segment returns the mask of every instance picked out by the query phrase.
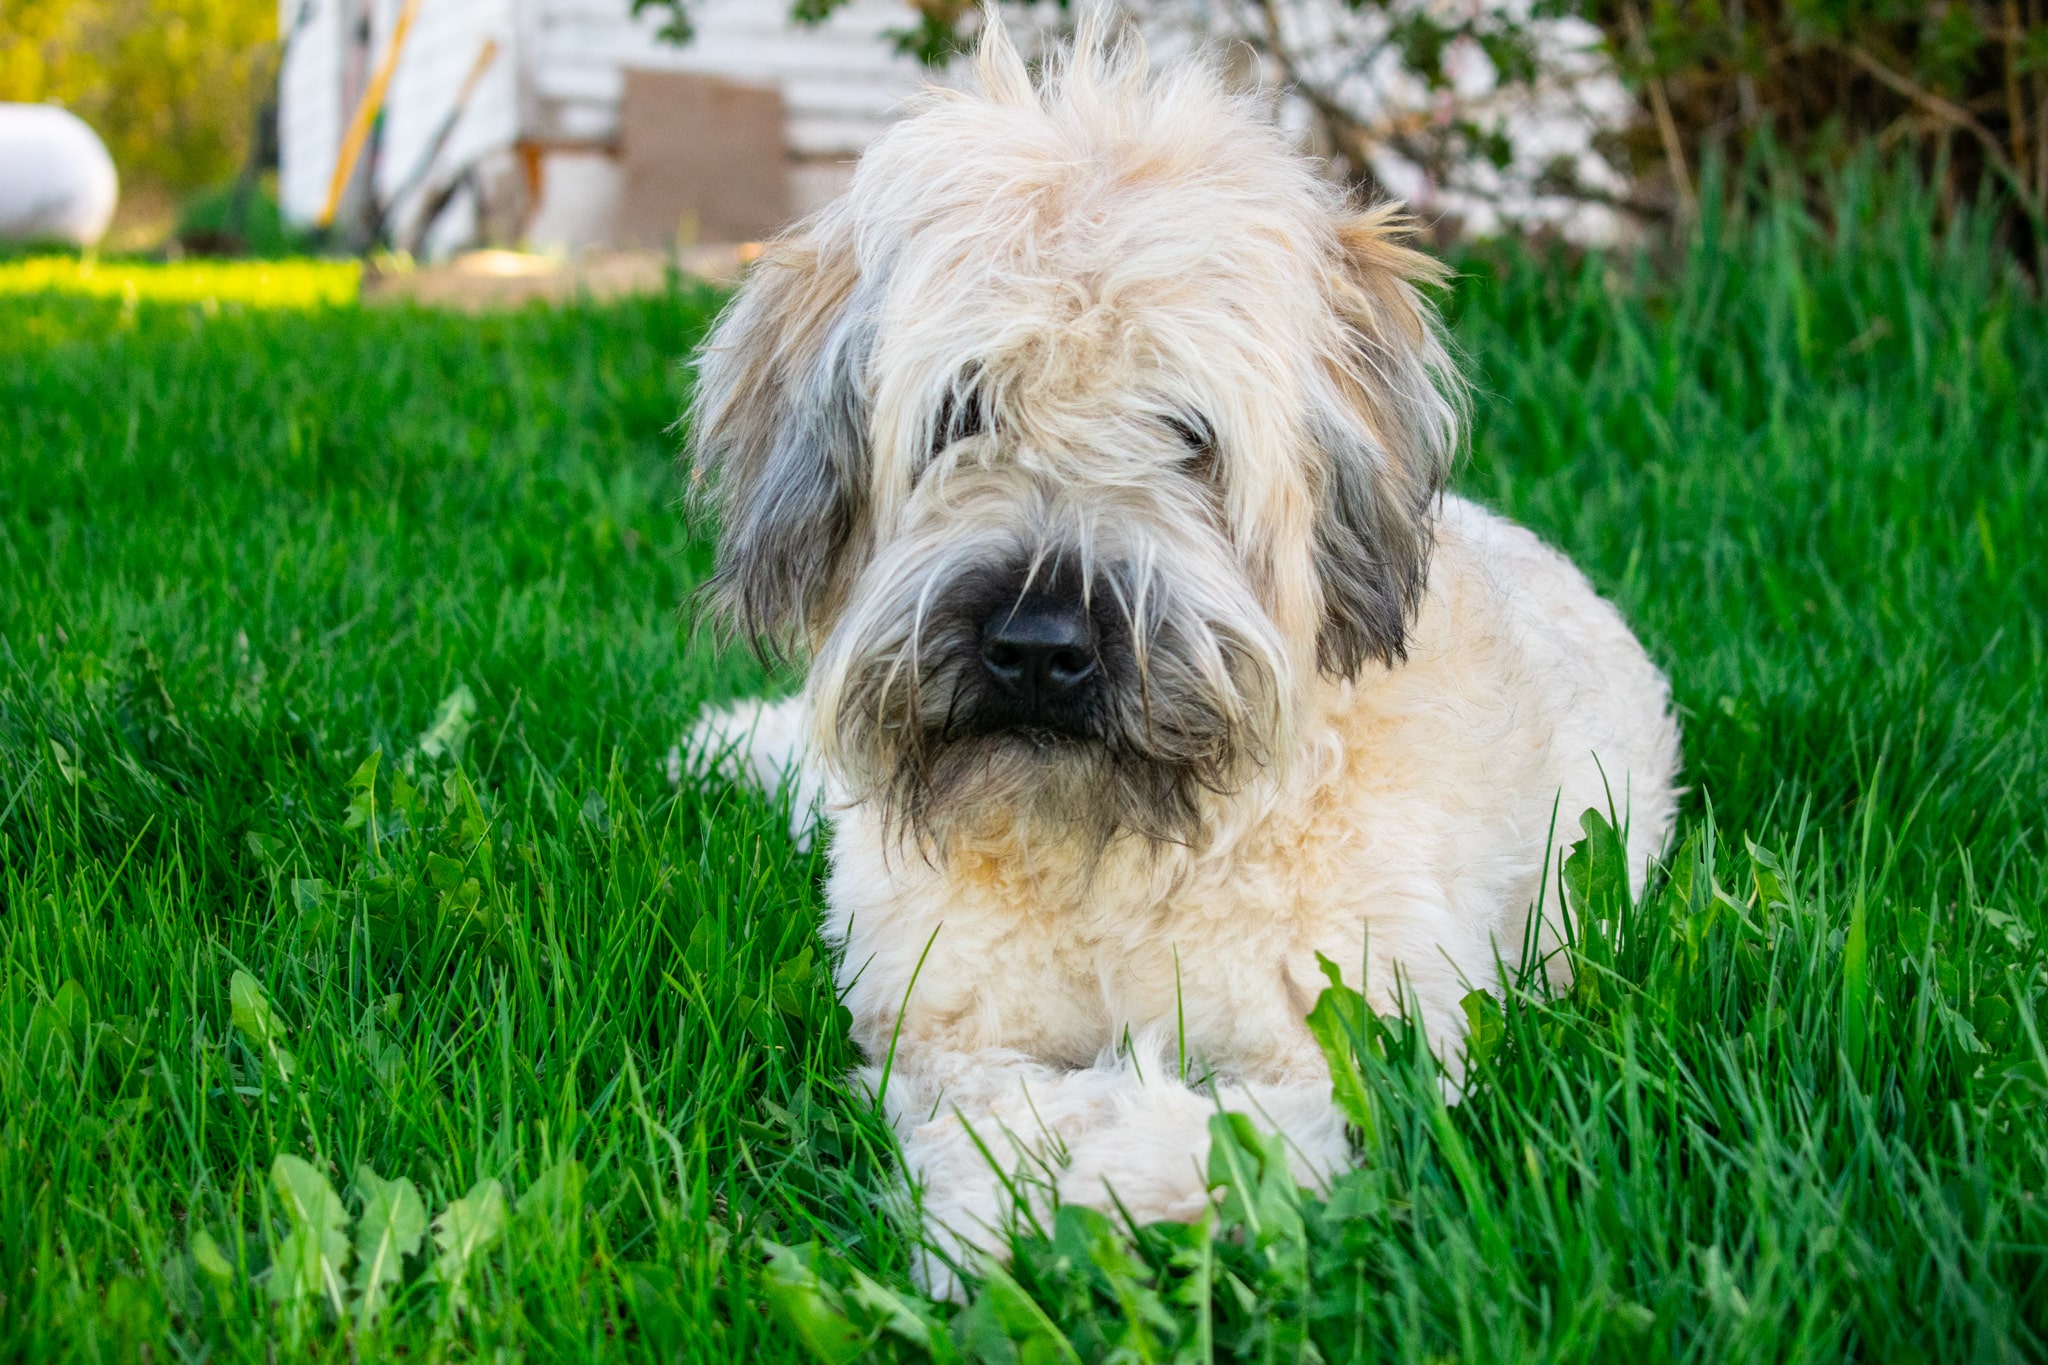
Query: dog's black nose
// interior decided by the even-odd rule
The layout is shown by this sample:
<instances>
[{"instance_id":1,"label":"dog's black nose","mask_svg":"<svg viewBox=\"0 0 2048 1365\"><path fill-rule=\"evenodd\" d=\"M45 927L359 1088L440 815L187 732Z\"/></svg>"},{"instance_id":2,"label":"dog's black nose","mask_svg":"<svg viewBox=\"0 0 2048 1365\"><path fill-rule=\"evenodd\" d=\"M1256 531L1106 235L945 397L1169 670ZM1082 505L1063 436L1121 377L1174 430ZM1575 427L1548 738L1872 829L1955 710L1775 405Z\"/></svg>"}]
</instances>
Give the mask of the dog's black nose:
<instances>
[{"instance_id":1,"label":"dog's black nose","mask_svg":"<svg viewBox=\"0 0 2048 1365\"><path fill-rule=\"evenodd\" d=\"M988 671L1007 692L1030 707L1044 706L1073 696L1098 669L1095 627L1083 603L1034 593L1000 605L983 627L980 653Z\"/></svg>"}]
</instances>

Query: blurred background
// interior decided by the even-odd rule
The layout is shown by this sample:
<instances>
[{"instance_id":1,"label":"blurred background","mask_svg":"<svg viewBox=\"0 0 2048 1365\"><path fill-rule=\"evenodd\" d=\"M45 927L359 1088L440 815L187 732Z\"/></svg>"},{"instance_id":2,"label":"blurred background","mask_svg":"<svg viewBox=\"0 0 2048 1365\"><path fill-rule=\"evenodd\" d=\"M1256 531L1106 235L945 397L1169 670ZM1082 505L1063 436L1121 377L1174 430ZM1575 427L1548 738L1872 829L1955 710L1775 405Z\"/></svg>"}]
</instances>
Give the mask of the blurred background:
<instances>
[{"instance_id":1,"label":"blurred background","mask_svg":"<svg viewBox=\"0 0 2048 1365\"><path fill-rule=\"evenodd\" d=\"M832 197L899 100L925 80L957 79L956 56L982 18L962 0L95 0L0 0L0 236L121 252L204 254L380 253L388 265L479 258L502 276L570 261L632 274L634 260L730 270L760 238ZM1712 165L1767 159L1774 193L1792 193L1857 157L1910 162L1952 203L1987 201L2007 247L2038 267L2048 224L2048 0L1143 0L1127 8L1156 50L1219 45L1236 80L1271 93L1285 124L1341 178L1409 200L1441 238L1520 231L1586 243L1632 240L1688 220ZM1073 27L1075 9L1049 1L1006 8L1012 25L1038 50Z\"/></svg>"}]
</instances>

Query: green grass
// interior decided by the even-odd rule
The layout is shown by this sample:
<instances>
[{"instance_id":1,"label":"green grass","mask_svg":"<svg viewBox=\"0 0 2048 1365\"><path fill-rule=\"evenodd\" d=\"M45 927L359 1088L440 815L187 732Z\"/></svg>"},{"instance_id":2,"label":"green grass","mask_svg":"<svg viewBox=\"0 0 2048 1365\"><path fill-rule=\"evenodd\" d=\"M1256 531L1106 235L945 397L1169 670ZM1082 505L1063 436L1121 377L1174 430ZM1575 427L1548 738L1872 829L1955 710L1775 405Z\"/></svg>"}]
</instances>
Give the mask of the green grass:
<instances>
[{"instance_id":1,"label":"green grass","mask_svg":"<svg viewBox=\"0 0 2048 1365\"><path fill-rule=\"evenodd\" d=\"M1403 1029L1351 1017L1365 1164L1325 1201L1298 1199L1249 1132L1217 1145L1235 1186L1217 1223L1119 1238L1107 1221L1064 1215L962 1314L913 1303L905 1237L876 1207L892 1161L886 1130L840 1080L853 1059L813 936L820 857L795 853L774 810L727 791L669 787L666 754L702 702L763 686L757 667L691 636L683 606L708 557L678 516L672 455L684 357L717 301L700 294L477 318L343 306L285 310L36 294L0 298L0 1356L231 1360L414 1358L844 1359L864 1343L907 1357L934 1319L937 1351L985 1359L1343 1359L2041 1359L2048 1346L2048 945L2041 811L2048 806L2048 584L2038 548L2048 507L2048 315L1971 225L1934 232L1926 198L1896 180L1850 176L1824 225L1794 207L1714 218L1682 259L1472 257L1451 309L1484 391L1461 487L1561 543L1622 606L1676 682L1692 791L1671 873L1639 907L1616 896L1610 850L1590 837L1564 875L1594 920L1571 997L1511 997L1466 1102L1446 1111ZM349 1285L322 1281L319 1232L378 1233L443 1215L365 1326ZM418 1189L369 1212L363 1168Z\"/></svg>"}]
</instances>

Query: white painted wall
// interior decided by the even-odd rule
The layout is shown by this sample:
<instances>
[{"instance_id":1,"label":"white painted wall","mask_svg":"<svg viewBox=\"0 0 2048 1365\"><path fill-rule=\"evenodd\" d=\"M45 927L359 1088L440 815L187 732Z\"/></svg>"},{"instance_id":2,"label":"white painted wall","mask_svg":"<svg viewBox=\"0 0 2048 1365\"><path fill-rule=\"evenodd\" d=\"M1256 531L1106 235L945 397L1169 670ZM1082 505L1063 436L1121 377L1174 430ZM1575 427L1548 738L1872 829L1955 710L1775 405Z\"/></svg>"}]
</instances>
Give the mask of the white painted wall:
<instances>
[{"instance_id":1,"label":"white painted wall","mask_svg":"<svg viewBox=\"0 0 2048 1365\"><path fill-rule=\"evenodd\" d=\"M453 110L462 85L486 41L497 41L499 52L459 118L420 192L424 193L489 153L510 147L519 134L518 84L519 50L514 0L423 0L388 92L376 183L380 200L387 199L413 176L433 137ZM380 0L378 52L382 51L402 0ZM394 205L398 221L406 220L417 203Z\"/></svg>"},{"instance_id":2,"label":"white painted wall","mask_svg":"<svg viewBox=\"0 0 2048 1365\"><path fill-rule=\"evenodd\" d=\"M788 0L706 0L695 8L696 37L682 48L660 42L652 14L638 23L624 17L628 0L526 0L536 13L530 69L538 102L556 121L562 137L613 137L626 67L690 72L779 87L789 114L790 151L802 159L851 159L881 130L894 106L924 80L918 62L895 52L884 33L912 26L915 12L902 0L852 0L822 25L806 28L790 23Z\"/></svg>"},{"instance_id":3,"label":"white painted wall","mask_svg":"<svg viewBox=\"0 0 2048 1365\"><path fill-rule=\"evenodd\" d=\"M324 204L346 120L342 107L340 10L336 0L279 0L279 33L289 37L279 78L279 201L288 221L309 225ZM312 5L301 24L302 2Z\"/></svg>"},{"instance_id":4,"label":"white painted wall","mask_svg":"<svg viewBox=\"0 0 2048 1365\"><path fill-rule=\"evenodd\" d=\"M427 184L444 179L487 152L510 146L519 134L516 0L423 0L387 90L375 170L378 195L389 196L406 181L450 110L484 40L496 38L501 50L454 129ZM288 218L302 224L311 223L324 205L350 111L342 109L343 34L341 0L280 0L280 31L293 34L280 76L280 201ZM387 50L403 0L376 0L371 8L373 68ZM414 205L395 206L401 221Z\"/></svg>"},{"instance_id":5,"label":"white painted wall","mask_svg":"<svg viewBox=\"0 0 2048 1365\"><path fill-rule=\"evenodd\" d=\"M539 202L530 211L526 229L527 246L536 251L570 253L607 244L623 190L621 170L617 159L599 150L566 149L550 153L543 159Z\"/></svg>"}]
</instances>

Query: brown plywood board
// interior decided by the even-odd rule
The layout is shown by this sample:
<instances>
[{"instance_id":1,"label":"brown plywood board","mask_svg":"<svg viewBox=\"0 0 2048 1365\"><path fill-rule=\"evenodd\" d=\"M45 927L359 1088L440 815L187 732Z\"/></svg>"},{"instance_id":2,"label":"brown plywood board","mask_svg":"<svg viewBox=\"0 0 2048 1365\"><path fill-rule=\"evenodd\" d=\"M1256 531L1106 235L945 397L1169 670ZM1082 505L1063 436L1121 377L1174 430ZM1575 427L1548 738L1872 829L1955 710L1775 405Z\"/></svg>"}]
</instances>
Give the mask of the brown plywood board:
<instances>
[{"instance_id":1,"label":"brown plywood board","mask_svg":"<svg viewBox=\"0 0 2048 1365\"><path fill-rule=\"evenodd\" d=\"M791 218L784 103L777 89L695 74L627 69L620 111L619 151L623 176L616 244L623 246L672 247L678 243L750 241L769 236Z\"/></svg>"}]
</instances>

